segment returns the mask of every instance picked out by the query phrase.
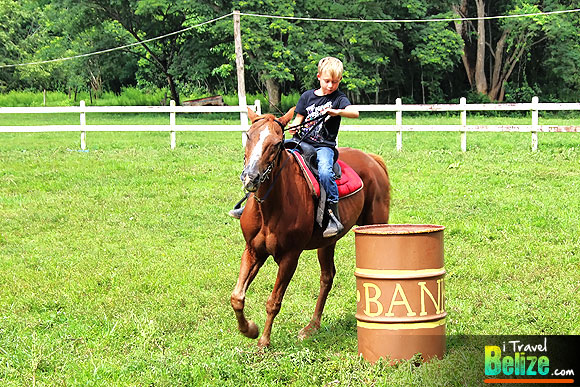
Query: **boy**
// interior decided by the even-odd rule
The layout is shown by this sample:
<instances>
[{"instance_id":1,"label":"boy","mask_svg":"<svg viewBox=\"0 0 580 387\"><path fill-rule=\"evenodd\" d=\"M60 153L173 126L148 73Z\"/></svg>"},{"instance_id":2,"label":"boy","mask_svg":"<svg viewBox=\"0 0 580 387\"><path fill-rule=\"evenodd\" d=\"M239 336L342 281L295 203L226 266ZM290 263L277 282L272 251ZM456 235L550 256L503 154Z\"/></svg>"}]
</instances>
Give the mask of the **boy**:
<instances>
[{"instance_id":1,"label":"boy","mask_svg":"<svg viewBox=\"0 0 580 387\"><path fill-rule=\"evenodd\" d=\"M338 191L333 170L336 141L342 117L353 118L359 118L359 113L351 104L345 94L337 89L342 79L343 65L339 59L332 57L325 57L319 61L317 77L321 87L306 92L301 95L296 107L296 116L291 126L298 125L305 121L313 120L325 114L329 116L326 120L312 122L316 127L307 126L301 129L300 134L290 126L289 131L299 141L307 132L308 134L302 141L315 147L317 154L317 159L320 182L327 195L327 205L330 215L329 224L323 233L323 237L333 237L343 230L338 210Z\"/></svg>"},{"instance_id":2,"label":"boy","mask_svg":"<svg viewBox=\"0 0 580 387\"><path fill-rule=\"evenodd\" d=\"M344 228L341 223L338 208L338 190L334 177L333 168L337 134L340 126L341 117L358 118L359 112L353 108L345 94L337 89L342 79L343 65L339 59L332 57L327 57L319 60L317 78L320 84L320 88L307 91L301 95L296 107L296 117L288 131L299 141L304 135L309 134L302 141L316 147L319 177L321 183L327 194L327 205L330 215L329 224L323 233L323 237L332 237L341 232ZM329 119L316 121L301 129L300 133L291 127L299 125L303 122L315 119L327 113ZM239 202L235 209L229 212L231 216L239 219L244 207L240 207ZM317 126L312 128L312 124Z\"/></svg>"}]
</instances>

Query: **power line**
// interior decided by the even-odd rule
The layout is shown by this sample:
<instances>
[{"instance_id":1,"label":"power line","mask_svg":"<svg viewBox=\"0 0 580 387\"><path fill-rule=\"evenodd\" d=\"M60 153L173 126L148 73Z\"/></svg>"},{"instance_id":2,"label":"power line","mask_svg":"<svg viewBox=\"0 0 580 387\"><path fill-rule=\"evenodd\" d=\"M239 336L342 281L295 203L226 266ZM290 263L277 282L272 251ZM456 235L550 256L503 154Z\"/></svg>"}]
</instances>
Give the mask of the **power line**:
<instances>
[{"instance_id":1,"label":"power line","mask_svg":"<svg viewBox=\"0 0 580 387\"><path fill-rule=\"evenodd\" d=\"M505 15L492 16L474 17L444 18L420 19L340 19L318 18L284 16L268 15L245 13L240 13L241 16L268 18L293 20L308 21L333 22L370 23L417 23L440 22L470 21L481 20L488 20L525 17L540 16L580 12L580 9L572 9L568 10L564 10L544 12L525 14Z\"/></svg>"},{"instance_id":2,"label":"power line","mask_svg":"<svg viewBox=\"0 0 580 387\"><path fill-rule=\"evenodd\" d=\"M0 65L0 68L4 68L22 66L42 64L64 61L83 57L87 57L106 53L116 51L154 41L158 40L174 35L180 34L187 31L201 26L207 24L218 21L219 20L230 16L234 13L230 13L208 21L207 21L176 31L167 34L152 38L117 47L94 52L67 57L41 61L25 63L4 65Z\"/></svg>"},{"instance_id":3,"label":"power line","mask_svg":"<svg viewBox=\"0 0 580 387\"><path fill-rule=\"evenodd\" d=\"M417 23L440 22L456 22L465 21L488 20L542 16L580 12L580 8L576 9L542 12L526 14L504 15L476 17L443 18L423 19L345 19L317 18L285 16L245 13L240 13L241 16L265 18L307 21L330 22L361 23ZM233 11L225 15L176 31L156 37L109 49L67 57L34 62L4 65L0 65L0 68L6 68L51 63L58 62L97 55L120 50L127 48L162 39L170 36L179 34L206 24L212 23L233 15Z\"/></svg>"}]
</instances>

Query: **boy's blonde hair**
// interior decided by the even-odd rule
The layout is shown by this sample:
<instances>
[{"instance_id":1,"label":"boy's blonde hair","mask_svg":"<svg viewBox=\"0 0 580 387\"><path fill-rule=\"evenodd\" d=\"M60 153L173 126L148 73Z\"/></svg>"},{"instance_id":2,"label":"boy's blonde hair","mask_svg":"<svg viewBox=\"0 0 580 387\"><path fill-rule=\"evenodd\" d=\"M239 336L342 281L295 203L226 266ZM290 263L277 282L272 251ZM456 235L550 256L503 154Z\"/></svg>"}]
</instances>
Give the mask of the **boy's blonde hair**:
<instances>
[{"instance_id":1,"label":"boy's blonde hair","mask_svg":"<svg viewBox=\"0 0 580 387\"><path fill-rule=\"evenodd\" d=\"M334 57L325 57L320 60L318 64L318 73L321 74L326 71L331 75L333 79L342 79L343 71L343 63L338 59Z\"/></svg>"}]
</instances>

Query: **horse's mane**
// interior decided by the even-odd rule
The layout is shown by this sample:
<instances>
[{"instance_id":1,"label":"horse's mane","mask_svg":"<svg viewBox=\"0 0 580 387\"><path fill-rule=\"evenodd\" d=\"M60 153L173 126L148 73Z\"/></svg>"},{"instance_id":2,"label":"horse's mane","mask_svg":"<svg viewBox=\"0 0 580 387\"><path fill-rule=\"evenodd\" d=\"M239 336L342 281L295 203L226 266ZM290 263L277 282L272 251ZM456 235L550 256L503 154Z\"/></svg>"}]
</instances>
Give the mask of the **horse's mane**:
<instances>
[{"instance_id":1,"label":"horse's mane","mask_svg":"<svg viewBox=\"0 0 580 387\"><path fill-rule=\"evenodd\" d=\"M253 122L254 122L261 119L266 119L273 120L277 118L272 114L262 114L255 118Z\"/></svg>"}]
</instances>

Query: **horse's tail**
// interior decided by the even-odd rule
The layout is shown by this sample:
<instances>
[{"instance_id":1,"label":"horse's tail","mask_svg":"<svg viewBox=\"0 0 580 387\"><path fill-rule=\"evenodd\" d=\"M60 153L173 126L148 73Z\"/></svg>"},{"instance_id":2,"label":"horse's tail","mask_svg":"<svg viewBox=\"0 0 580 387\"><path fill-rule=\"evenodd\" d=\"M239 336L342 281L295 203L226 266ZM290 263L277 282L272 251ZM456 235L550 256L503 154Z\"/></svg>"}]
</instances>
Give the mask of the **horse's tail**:
<instances>
[{"instance_id":1,"label":"horse's tail","mask_svg":"<svg viewBox=\"0 0 580 387\"><path fill-rule=\"evenodd\" d=\"M379 155L372 153L368 153L380 166L384 171L386 178L387 185L385 195L386 193L386 200L388 208L390 208L390 201L391 197L390 196L391 186L389 177L386 164L383 158Z\"/></svg>"}]
</instances>

